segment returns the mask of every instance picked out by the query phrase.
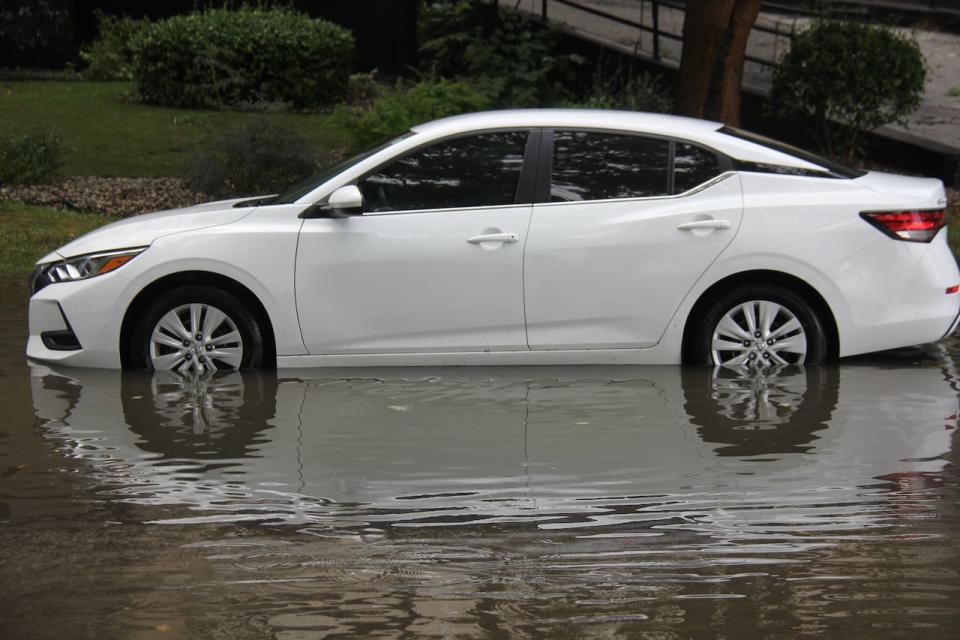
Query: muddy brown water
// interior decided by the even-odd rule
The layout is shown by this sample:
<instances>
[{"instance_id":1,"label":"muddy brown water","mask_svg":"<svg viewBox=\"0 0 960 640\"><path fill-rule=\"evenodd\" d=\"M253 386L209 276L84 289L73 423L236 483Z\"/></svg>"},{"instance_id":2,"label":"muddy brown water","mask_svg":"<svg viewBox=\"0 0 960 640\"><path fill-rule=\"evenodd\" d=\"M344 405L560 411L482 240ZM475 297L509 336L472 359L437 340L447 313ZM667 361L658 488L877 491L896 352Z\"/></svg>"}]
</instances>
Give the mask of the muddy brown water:
<instances>
[{"instance_id":1,"label":"muddy brown water","mask_svg":"<svg viewBox=\"0 0 960 640\"><path fill-rule=\"evenodd\" d=\"M674 367L489 369L312 371L225 375L201 380L104 371L57 370L24 362L25 298L21 282L4 282L0 295L0 638L346 638L350 637L745 638L759 637L956 638L960 627L960 483L957 442L960 347L956 341L845 361L841 365L748 376L732 371Z\"/></svg>"}]
</instances>

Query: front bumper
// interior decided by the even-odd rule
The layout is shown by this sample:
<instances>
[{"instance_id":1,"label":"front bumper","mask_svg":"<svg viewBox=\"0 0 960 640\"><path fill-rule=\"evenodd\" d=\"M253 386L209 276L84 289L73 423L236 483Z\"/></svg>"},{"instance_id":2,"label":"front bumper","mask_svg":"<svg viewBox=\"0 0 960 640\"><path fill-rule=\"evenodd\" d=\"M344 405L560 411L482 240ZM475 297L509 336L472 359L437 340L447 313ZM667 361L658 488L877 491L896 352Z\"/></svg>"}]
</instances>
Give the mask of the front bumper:
<instances>
[{"instance_id":1,"label":"front bumper","mask_svg":"<svg viewBox=\"0 0 960 640\"><path fill-rule=\"evenodd\" d=\"M129 281L114 272L88 280L49 284L32 296L29 306L29 336L27 344L27 357L32 360L70 366L104 368L121 368L119 349L121 326L124 312L130 303L127 292Z\"/></svg>"}]
</instances>

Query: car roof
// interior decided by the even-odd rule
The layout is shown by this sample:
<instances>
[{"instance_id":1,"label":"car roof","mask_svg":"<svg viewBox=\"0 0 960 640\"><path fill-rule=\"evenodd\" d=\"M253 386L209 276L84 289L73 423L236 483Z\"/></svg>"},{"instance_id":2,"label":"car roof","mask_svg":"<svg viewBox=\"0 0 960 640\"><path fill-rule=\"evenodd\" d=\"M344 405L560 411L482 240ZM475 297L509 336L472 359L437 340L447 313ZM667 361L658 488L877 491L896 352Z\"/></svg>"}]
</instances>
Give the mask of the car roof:
<instances>
[{"instance_id":1,"label":"car roof","mask_svg":"<svg viewBox=\"0 0 960 640\"><path fill-rule=\"evenodd\" d=\"M413 127L415 132L426 132L437 129L449 130L450 132L499 127L578 127L620 129L661 132L665 135L715 131L721 127L721 123L680 116L653 113L591 109L507 109L464 114L444 118Z\"/></svg>"},{"instance_id":2,"label":"car roof","mask_svg":"<svg viewBox=\"0 0 960 640\"><path fill-rule=\"evenodd\" d=\"M479 130L518 127L579 128L617 130L657 135L688 140L713 148L733 158L753 162L774 164L805 169L820 170L824 168L801 158L736 137L724 134L721 130L724 125L718 122L681 116L642 112L588 109L508 109L457 115L425 123L411 128L415 133L427 135L432 138Z\"/></svg>"}]
</instances>

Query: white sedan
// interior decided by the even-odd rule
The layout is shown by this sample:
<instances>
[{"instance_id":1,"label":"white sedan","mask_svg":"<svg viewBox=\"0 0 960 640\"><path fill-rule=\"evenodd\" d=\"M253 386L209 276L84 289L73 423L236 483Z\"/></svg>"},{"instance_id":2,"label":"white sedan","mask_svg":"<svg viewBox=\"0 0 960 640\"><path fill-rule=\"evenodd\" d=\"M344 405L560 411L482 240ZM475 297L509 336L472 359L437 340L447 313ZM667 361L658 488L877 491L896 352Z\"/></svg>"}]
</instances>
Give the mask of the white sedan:
<instances>
[{"instance_id":1,"label":"white sedan","mask_svg":"<svg viewBox=\"0 0 960 640\"><path fill-rule=\"evenodd\" d=\"M125 219L87 234L40 260L31 285L29 359L77 366L192 371L256 367L516 364L814 364L838 357L939 340L960 322L960 273L946 240L944 187L938 180L850 170L799 150L712 122L655 114L578 110L520 110L472 114L435 121L368 151L279 196L219 202Z\"/></svg>"}]
</instances>

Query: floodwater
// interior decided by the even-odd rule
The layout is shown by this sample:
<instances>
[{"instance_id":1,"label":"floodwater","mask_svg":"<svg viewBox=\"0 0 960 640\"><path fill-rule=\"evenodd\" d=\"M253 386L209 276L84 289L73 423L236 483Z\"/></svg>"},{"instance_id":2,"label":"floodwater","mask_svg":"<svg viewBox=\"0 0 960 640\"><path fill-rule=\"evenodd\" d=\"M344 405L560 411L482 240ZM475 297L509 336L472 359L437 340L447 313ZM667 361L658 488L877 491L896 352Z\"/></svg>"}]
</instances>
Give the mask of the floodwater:
<instances>
[{"instance_id":1,"label":"floodwater","mask_svg":"<svg viewBox=\"0 0 960 640\"><path fill-rule=\"evenodd\" d=\"M960 348L956 341L819 367L748 376L735 371L676 367L399 370L305 371L220 376L204 380L28 366L24 360L25 284L7 282L0 292L0 638L351 638L355 637L736 638L955 638L960 632L960 444L957 437Z\"/></svg>"}]
</instances>

